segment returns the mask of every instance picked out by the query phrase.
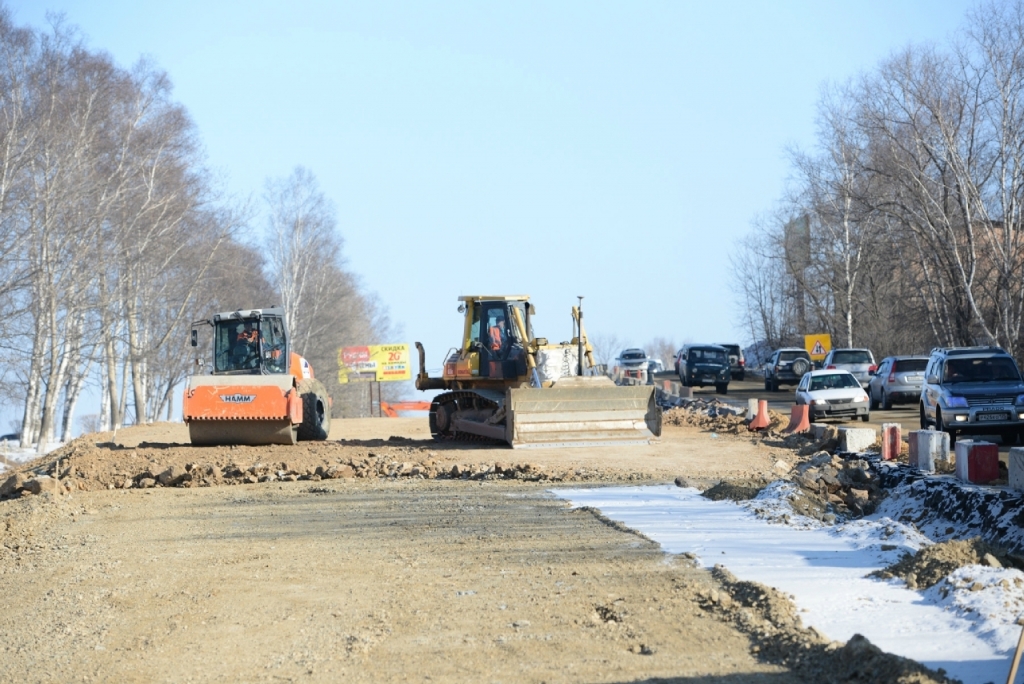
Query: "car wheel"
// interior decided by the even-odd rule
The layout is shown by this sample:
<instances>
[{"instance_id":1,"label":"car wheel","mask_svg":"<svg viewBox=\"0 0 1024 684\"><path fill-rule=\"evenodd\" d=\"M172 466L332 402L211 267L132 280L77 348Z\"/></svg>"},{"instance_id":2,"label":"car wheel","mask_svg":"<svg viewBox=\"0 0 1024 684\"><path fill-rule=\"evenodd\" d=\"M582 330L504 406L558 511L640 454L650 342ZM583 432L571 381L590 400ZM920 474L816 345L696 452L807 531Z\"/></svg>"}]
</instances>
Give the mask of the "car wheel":
<instances>
[{"instance_id":1,"label":"car wheel","mask_svg":"<svg viewBox=\"0 0 1024 684\"><path fill-rule=\"evenodd\" d=\"M893 409L893 404L890 396L883 389L881 392L882 405L882 409L888 411Z\"/></svg>"},{"instance_id":2,"label":"car wheel","mask_svg":"<svg viewBox=\"0 0 1024 684\"><path fill-rule=\"evenodd\" d=\"M879 407L878 400L876 399L873 391L868 391L869 401L869 410L877 410Z\"/></svg>"},{"instance_id":3,"label":"car wheel","mask_svg":"<svg viewBox=\"0 0 1024 684\"><path fill-rule=\"evenodd\" d=\"M744 381L745 377L745 372L741 371L739 374L737 379L740 381Z\"/></svg>"},{"instance_id":4,"label":"car wheel","mask_svg":"<svg viewBox=\"0 0 1024 684\"><path fill-rule=\"evenodd\" d=\"M778 392L780 387L779 383L777 380L773 379L771 383L770 391L774 392Z\"/></svg>"},{"instance_id":5,"label":"car wheel","mask_svg":"<svg viewBox=\"0 0 1024 684\"><path fill-rule=\"evenodd\" d=\"M920 403L919 407L920 421L920 430L929 430L929 422L928 422L925 414L924 405Z\"/></svg>"},{"instance_id":6,"label":"car wheel","mask_svg":"<svg viewBox=\"0 0 1024 684\"><path fill-rule=\"evenodd\" d=\"M871 416L867 413L860 416L860 417L863 422L869 422Z\"/></svg>"},{"instance_id":7,"label":"car wheel","mask_svg":"<svg viewBox=\"0 0 1024 684\"><path fill-rule=\"evenodd\" d=\"M764 383L764 387L765 391L771 391L771 387L769 379L766 376Z\"/></svg>"},{"instance_id":8,"label":"car wheel","mask_svg":"<svg viewBox=\"0 0 1024 684\"><path fill-rule=\"evenodd\" d=\"M716 393L724 395L728 393L728 383L718 383L715 385L716 389Z\"/></svg>"}]
</instances>

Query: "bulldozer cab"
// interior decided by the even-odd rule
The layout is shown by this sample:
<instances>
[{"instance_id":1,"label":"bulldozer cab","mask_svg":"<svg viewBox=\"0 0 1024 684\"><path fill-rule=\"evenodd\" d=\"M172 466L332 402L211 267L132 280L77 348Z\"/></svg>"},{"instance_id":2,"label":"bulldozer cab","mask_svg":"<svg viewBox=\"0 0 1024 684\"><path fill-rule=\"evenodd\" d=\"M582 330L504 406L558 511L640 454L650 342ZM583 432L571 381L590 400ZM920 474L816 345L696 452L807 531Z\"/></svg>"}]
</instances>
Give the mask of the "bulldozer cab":
<instances>
[{"instance_id":1,"label":"bulldozer cab","mask_svg":"<svg viewBox=\"0 0 1024 684\"><path fill-rule=\"evenodd\" d=\"M461 356L465 359L471 358L474 354L478 356L478 377L500 380L523 378L527 375L526 349L531 337L530 326L530 308L526 299L504 298L468 298L462 298L466 307L466 332Z\"/></svg>"}]
</instances>

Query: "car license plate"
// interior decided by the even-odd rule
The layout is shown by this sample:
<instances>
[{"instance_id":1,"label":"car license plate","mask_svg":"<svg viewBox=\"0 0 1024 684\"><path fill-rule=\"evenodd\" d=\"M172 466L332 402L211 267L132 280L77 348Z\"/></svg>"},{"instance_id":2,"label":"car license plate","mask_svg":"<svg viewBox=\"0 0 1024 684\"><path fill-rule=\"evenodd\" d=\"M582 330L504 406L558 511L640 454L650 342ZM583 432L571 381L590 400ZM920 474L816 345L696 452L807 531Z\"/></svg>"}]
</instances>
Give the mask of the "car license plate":
<instances>
[{"instance_id":1,"label":"car license plate","mask_svg":"<svg viewBox=\"0 0 1024 684\"><path fill-rule=\"evenodd\" d=\"M981 413L977 414L977 421L999 421L1008 420L1008 414L1004 412L991 412L989 413Z\"/></svg>"}]
</instances>

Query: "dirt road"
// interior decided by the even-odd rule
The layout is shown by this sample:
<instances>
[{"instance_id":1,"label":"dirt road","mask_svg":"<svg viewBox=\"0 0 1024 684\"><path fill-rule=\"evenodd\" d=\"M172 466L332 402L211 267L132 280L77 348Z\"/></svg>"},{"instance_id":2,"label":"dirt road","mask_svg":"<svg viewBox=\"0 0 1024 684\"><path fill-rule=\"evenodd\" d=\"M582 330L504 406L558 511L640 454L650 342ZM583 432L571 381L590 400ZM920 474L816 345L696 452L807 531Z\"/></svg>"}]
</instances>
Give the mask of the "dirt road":
<instances>
[{"instance_id":1,"label":"dirt road","mask_svg":"<svg viewBox=\"0 0 1024 684\"><path fill-rule=\"evenodd\" d=\"M181 425L159 425L94 436L66 448L59 473L76 485L69 494L31 496L0 502L0 568L7 601L0 618L3 681L398 681L619 682L657 679L684 682L940 681L907 661L881 657L866 643L832 644L801 628L786 597L694 567L686 558L665 555L655 544L587 510L573 510L544 491L551 481L613 482L765 475L785 452L744 438L672 427L654 447L530 451L442 448L427 440L420 420L335 421L331 442L293 447L191 448L183 445ZM141 475L182 462L196 476L177 487L137 488ZM370 461L374 469L321 480L316 467ZM229 467L243 473L272 461L273 465L250 472L282 474L261 483L229 476ZM460 466L464 477L428 478ZM402 461L419 463L423 473L410 475Z\"/></svg>"}]
</instances>

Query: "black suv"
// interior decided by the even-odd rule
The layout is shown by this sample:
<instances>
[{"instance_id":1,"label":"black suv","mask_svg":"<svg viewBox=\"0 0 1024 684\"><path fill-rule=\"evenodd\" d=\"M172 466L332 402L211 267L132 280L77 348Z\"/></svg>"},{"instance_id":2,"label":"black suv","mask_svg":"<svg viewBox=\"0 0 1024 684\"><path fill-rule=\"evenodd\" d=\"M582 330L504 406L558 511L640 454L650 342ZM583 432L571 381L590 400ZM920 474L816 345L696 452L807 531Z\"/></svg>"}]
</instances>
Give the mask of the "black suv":
<instances>
[{"instance_id":1,"label":"black suv","mask_svg":"<svg viewBox=\"0 0 1024 684\"><path fill-rule=\"evenodd\" d=\"M773 353L765 365L765 391L779 391L779 387L783 384L795 386L799 384L804 374L812 369L812 361L809 354L805 349L794 347L790 348L780 348Z\"/></svg>"},{"instance_id":2,"label":"black suv","mask_svg":"<svg viewBox=\"0 0 1024 684\"><path fill-rule=\"evenodd\" d=\"M727 394L731 370L727 350L722 346L706 344L690 344L682 347L677 354L677 362L680 381L684 386L696 386L715 385L717 394Z\"/></svg>"},{"instance_id":3,"label":"black suv","mask_svg":"<svg viewBox=\"0 0 1024 684\"><path fill-rule=\"evenodd\" d=\"M958 433L999 434L1005 443L1014 443L1024 433L1024 382L1013 358L1003 349L996 347L933 348L925 371L920 402L920 424L922 429L928 429L932 424L936 430L949 432L952 443Z\"/></svg>"}]
</instances>

